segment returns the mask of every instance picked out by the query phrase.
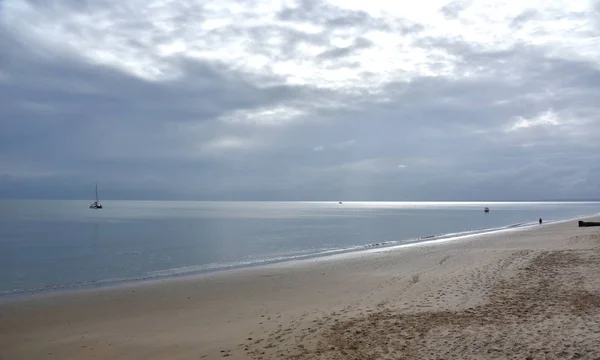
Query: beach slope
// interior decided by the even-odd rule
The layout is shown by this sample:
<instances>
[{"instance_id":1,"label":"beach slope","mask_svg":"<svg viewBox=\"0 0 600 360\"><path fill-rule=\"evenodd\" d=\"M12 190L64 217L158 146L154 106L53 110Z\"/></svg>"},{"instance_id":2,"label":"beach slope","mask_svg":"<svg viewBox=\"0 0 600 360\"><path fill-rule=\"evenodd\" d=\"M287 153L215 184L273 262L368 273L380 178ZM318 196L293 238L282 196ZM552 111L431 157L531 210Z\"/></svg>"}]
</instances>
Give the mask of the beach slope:
<instances>
[{"instance_id":1,"label":"beach slope","mask_svg":"<svg viewBox=\"0 0 600 360\"><path fill-rule=\"evenodd\" d=\"M335 258L303 261L104 289L55 294L42 294L20 299L4 300L0 303L0 359L379 359L437 359L442 358L485 359L600 358L600 228L578 228L576 221L534 227L530 229L477 236L459 240L421 244L400 248L343 255Z\"/></svg>"}]
</instances>

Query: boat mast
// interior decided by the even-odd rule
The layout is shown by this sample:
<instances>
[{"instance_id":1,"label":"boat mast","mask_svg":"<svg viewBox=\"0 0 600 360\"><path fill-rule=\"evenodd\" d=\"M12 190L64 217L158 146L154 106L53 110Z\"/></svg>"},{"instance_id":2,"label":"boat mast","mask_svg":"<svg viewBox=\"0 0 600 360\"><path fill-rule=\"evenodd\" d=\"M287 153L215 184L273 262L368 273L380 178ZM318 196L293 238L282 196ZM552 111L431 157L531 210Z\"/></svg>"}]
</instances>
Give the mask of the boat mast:
<instances>
[{"instance_id":1,"label":"boat mast","mask_svg":"<svg viewBox=\"0 0 600 360\"><path fill-rule=\"evenodd\" d=\"M96 203L98 203L98 195L97 182L95 187L96 199Z\"/></svg>"}]
</instances>

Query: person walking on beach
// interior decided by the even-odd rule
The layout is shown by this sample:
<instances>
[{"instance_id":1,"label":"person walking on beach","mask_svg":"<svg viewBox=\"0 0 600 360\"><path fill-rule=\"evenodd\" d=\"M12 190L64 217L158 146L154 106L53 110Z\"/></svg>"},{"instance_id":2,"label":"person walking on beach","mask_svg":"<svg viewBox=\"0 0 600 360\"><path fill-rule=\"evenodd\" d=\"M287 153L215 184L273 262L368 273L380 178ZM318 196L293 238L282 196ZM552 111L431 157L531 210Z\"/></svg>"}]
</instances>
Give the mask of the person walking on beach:
<instances>
[{"instance_id":1,"label":"person walking on beach","mask_svg":"<svg viewBox=\"0 0 600 360\"><path fill-rule=\"evenodd\" d=\"M539 223L541 226L542 222L542 218L539 219Z\"/></svg>"}]
</instances>

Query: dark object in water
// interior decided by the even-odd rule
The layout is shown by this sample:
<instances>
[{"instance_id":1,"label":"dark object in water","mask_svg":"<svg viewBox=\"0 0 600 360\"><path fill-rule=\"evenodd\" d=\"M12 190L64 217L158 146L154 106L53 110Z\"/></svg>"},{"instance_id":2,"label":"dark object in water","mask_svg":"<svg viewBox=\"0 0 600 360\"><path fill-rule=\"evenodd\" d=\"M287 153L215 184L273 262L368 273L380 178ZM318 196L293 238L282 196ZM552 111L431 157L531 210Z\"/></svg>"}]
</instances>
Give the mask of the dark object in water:
<instances>
[{"instance_id":1,"label":"dark object in water","mask_svg":"<svg viewBox=\"0 0 600 360\"><path fill-rule=\"evenodd\" d=\"M98 196L98 188L96 183L95 193L96 195L96 201L95 201L88 207L91 209L101 209L104 207L99 203Z\"/></svg>"},{"instance_id":2,"label":"dark object in water","mask_svg":"<svg viewBox=\"0 0 600 360\"><path fill-rule=\"evenodd\" d=\"M539 223L541 226L542 222L542 218L539 219Z\"/></svg>"},{"instance_id":3,"label":"dark object in water","mask_svg":"<svg viewBox=\"0 0 600 360\"><path fill-rule=\"evenodd\" d=\"M585 227L596 226L600 226L600 222L593 222L579 221L579 227Z\"/></svg>"},{"instance_id":4,"label":"dark object in water","mask_svg":"<svg viewBox=\"0 0 600 360\"><path fill-rule=\"evenodd\" d=\"M485 207L484 210L485 213L489 213L489 211L490 211L488 207Z\"/></svg>"}]
</instances>

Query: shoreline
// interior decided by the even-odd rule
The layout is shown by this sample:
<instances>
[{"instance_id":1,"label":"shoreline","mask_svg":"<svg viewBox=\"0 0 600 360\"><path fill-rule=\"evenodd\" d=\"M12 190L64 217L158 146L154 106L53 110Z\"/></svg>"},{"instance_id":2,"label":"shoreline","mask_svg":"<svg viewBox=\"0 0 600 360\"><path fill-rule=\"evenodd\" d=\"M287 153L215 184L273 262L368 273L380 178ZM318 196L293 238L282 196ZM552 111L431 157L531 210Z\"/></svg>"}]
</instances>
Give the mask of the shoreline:
<instances>
[{"instance_id":1,"label":"shoreline","mask_svg":"<svg viewBox=\"0 0 600 360\"><path fill-rule=\"evenodd\" d=\"M523 231L535 226L539 226L537 222L524 222L486 229L472 230L450 233L424 236L413 238L380 242L354 246L349 248L333 249L315 253L289 256L281 258L269 259L243 263L206 265L191 266L180 268L167 269L153 272L160 274L131 278L103 279L79 283L50 285L34 288L28 288L0 291L0 303L7 301L23 299L49 294L60 294L84 291L100 291L108 289L135 286L139 284L167 281L184 278L190 278L206 276L217 273L241 271L259 268L303 262L309 262L314 260L333 261L340 257L359 256L364 253L393 250L420 244L433 244L441 242L454 241L472 237L491 235L511 231ZM589 214L568 219L554 220L544 222L543 226L589 218L600 214Z\"/></svg>"},{"instance_id":2,"label":"shoreline","mask_svg":"<svg viewBox=\"0 0 600 360\"><path fill-rule=\"evenodd\" d=\"M221 272L203 276L178 278L115 288L49 294L0 303L0 358L115 359L213 359L225 357L232 359L324 359L386 357L423 359L450 358L470 358L483 354L498 358L555 355L563 352L564 357L594 358L600 355L597 345L600 336L600 228L578 228L576 219L522 230L476 236L454 241L415 244L402 249L374 249L329 261L316 260L272 265L243 271Z\"/></svg>"}]
</instances>

